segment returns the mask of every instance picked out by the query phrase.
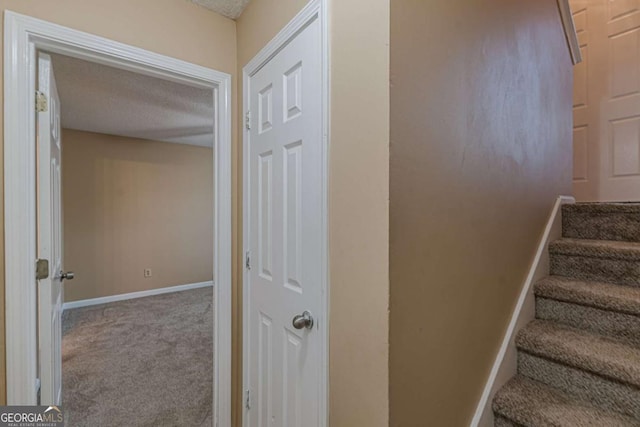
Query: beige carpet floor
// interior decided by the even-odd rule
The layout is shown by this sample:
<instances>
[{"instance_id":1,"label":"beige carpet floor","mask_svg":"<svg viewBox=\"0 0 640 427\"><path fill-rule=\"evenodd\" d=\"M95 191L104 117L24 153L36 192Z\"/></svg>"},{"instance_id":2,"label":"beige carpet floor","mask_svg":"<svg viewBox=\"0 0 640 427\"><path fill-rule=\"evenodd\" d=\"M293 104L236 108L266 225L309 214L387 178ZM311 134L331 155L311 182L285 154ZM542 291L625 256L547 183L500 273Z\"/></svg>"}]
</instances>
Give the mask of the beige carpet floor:
<instances>
[{"instance_id":1,"label":"beige carpet floor","mask_svg":"<svg viewBox=\"0 0 640 427\"><path fill-rule=\"evenodd\" d=\"M99 427L124 426L212 426L213 330L212 287L199 289L75 309L65 311L63 319L63 406L69 427L84 426Z\"/></svg>"}]
</instances>

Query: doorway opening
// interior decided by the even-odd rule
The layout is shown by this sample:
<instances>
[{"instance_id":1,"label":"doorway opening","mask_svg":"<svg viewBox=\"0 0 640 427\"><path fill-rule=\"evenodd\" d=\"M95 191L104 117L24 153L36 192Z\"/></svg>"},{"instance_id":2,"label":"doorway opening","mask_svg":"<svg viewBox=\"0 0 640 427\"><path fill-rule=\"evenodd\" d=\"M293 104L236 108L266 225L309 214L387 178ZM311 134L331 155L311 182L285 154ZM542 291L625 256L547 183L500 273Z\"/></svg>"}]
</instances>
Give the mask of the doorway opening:
<instances>
[{"instance_id":1,"label":"doorway opening","mask_svg":"<svg viewBox=\"0 0 640 427\"><path fill-rule=\"evenodd\" d=\"M637 46L640 12L635 3L630 2L599 0L569 0L570 7L577 35L576 43L581 53L582 61L574 66L573 107L573 189L577 202L640 202L640 80L637 75L640 68L640 54Z\"/></svg>"},{"instance_id":2,"label":"doorway opening","mask_svg":"<svg viewBox=\"0 0 640 427\"><path fill-rule=\"evenodd\" d=\"M38 281L39 321L40 401L44 404L64 403L65 421L70 424L99 424L108 417L115 424L154 425L159 415L180 425L212 425L213 295L213 90L193 87L57 54L38 53L38 93L49 105L38 110L38 224L38 259L49 259L53 273L64 270L65 281L50 277ZM63 369L53 377L43 370L59 364ZM55 158L56 170L49 170L49 158ZM49 215L45 203L51 203L55 215ZM61 348L61 354L48 351Z\"/></svg>"},{"instance_id":3,"label":"doorway opening","mask_svg":"<svg viewBox=\"0 0 640 427\"><path fill-rule=\"evenodd\" d=\"M203 230L203 235L210 235L209 243L213 254L210 261L213 292L209 289L208 303L213 307L213 358L209 361L212 374L212 422L222 425L230 425L231 407L231 200L230 75L81 32L6 11L5 64L5 186L6 277L7 400L10 405L31 405L37 403L42 375L49 375L48 381L56 381L55 371L63 358L47 355L54 365L50 374L41 368L43 351L38 352L38 331L50 323L42 316L38 323L37 303L39 281L34 274L34 261L38 256L38 239L43 233L43 225L37 225L39 215L36 190L42 163L36 161L39 152L36 114L42 114L42 93L33 96L39 89L41 51L51 54L60 61L84 61L92 66L111 67L117 72L134 73L140 77L158 79L169 85L183 85L195 90L208 91L211 100L209 133L193 128L191 138L199 133L210 139L211 172L209 178L212 189L209 231ZM64 278L51 262L45 280L56 281L71 277L63 269ZM153 281L154 271L149 265L141 266L140 277ZM165 259L157 268L173 268ZM70 141L79 136L77 131L70 131ZM201 286L200 292L206 292L204 281L196 284ZM164 135L167 139L184 137L179 135ZM163 139L162 134L156 138L140 135L146 139ZM79 259L80 269L87 262ZM92 300L86 294L82 301ZM86 135L82 135L83 140L91 139ZM53 392L52 403L57 403ZM65 234L60 230L58 239ZM124 294L116 290L115 296ZM61 131L63 141L66 131ZM170 153L167 158L176 157Z\"/></svg>"}]
</instances>

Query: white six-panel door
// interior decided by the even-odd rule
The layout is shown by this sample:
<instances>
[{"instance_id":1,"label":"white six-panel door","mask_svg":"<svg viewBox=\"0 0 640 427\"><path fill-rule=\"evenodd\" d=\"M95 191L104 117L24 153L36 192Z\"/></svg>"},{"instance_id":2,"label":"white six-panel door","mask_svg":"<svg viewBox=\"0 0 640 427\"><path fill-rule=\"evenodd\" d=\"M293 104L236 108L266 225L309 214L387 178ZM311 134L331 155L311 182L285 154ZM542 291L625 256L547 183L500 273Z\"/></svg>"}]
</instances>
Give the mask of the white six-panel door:
<instances>
[{"instance_id":1,"label":"white six-panel door","mask_svg":"<svg viewBox=\"0 0 640 427\"><path fill-rule=\"evenodd\" d=\"M314 19L256 73L248 78L250 116L248 134L247 170L244 178L248 180L248 247L251 256L246 271L248 279L246 283L247 301L246 349L248 398L245 404L245 425L253 427L317 427L321 419L321 367L324 345L318 329L323 327L322 309L323 173L321 34L319 19ZM314 327L297 329L292 324L293 318L307 310L314 319Z\"/></svg>"},{"instance_id":2,"label":"white six-panel door","mask_svg":"<svg viewBox=\"0 0 640 427\"><path fill-rule=\"evenodd\" d=\"M61 176L61 140L60 103L50 58L48 54L38 53L38 91L43 95L41 103L43 111L37 112L38 182L38 257L49 261L49 273L47 278L38 281L38 315L39 365L41 385L41 405L60 405L62 385L61 370L62 366L61 353L62 342L61 331L61 321L63 294L61 273L63 269L62 235Z\"/></svg>"},{"instance_id":3,"label":"white six-panel door","mask_svg":"<svg viewBox=\"0 0 640 427\"><path fill-rule=\"evenodd\" d=\"M576 65L574 72L574 191L577 201L640 201L640 2L636 0L571 0L571 7L584 62Z\"/></svg>"}]
</instances>

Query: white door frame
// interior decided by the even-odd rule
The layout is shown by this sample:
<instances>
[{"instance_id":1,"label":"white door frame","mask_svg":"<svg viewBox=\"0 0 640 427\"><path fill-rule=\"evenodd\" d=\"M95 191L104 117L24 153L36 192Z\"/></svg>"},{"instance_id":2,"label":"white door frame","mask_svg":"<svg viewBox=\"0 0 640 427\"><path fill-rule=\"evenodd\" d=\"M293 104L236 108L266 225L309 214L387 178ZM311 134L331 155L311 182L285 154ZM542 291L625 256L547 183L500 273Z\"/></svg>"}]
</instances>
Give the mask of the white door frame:
<instances>
[{"instance_id":1,"label":"white door frame","mask_svg":"<svg viewBox=\"0 0 640 427\"><path fill-rule=\"evenodd\" d=\"M35 124L36 50L62 54L151 76L213 90L215 134L213 147L214 167L214 272L214 412L216 426L231 427L231 158L231 75L34 18L5 11L4 62L4 167L5 249L7 404L36 405L36 368L37 364L35 262L36 258L36 141Z\"/></svg>"},{"instance_id":2,"label":"white door frame","mask_svg":"<svg viewBox=\"0 0 640 427\"><path fill-rule=\"evenodd\" d=\"M320 426L328 426L329 414L329 270L328 243L328 169L330 116L329 111L329 36L328 9L327 0L312 0L243 68L243 111L248 114L250 102L249 85L250 77L254 75L279 52L302 30L310 23L317 19L320 23L322 46L321 52L322 82L322 127L323 131L322 186L322 256L321 263L323 276L320 281L322 298L321 311L317 317L321 320L317 325L324 351L321 357L321 399L320 406ZM243 125L243 255L249 250L249 210L250 202L248 173L249 169L249 133L247 127ZM243 366L242 394L243 399L247 399L248 381L248 308L249 298L248 285L249 275L245 266L243 273ZM245 405L243 401L243 425L246 426Z\"/></svg>"}]
</instances>

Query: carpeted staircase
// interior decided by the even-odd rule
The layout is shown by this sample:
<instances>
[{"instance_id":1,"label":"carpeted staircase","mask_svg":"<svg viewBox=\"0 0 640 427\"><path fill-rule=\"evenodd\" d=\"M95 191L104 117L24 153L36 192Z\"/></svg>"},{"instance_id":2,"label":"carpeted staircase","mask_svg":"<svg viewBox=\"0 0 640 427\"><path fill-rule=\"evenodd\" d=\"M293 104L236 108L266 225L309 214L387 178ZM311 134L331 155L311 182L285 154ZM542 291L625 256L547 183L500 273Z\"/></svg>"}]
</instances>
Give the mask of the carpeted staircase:
<instances>
[{"instance_id":1,"label":"carpeted staircase","mask_svg":"<svg viewBox=\"0 0 640 427\"><path fill-rule=\"evenodd\" d=\"M562 211L563 238L549 245L551 275L535 284L536 318L518 333L516 340L518 351L518 375L511 379L496 395L493 401L496 426L596 426L601 427L640 426L640 204L633 203L615 204L582 204L564 205Z\"/></svg>"}]
</instances>

